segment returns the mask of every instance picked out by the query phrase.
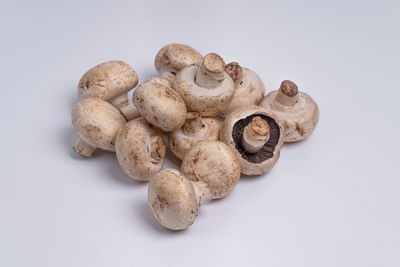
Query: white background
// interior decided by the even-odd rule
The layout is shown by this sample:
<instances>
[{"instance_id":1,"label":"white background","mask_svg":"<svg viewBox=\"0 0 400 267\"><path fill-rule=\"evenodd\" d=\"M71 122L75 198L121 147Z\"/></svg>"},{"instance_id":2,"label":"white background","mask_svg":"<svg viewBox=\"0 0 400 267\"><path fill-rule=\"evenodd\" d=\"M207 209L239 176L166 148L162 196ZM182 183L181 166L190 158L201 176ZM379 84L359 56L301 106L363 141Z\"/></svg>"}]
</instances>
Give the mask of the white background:
<instances>
[{"instance_id":1,"label":"white background","mask_svg":"<svg viewBox=\"0 0 400 267\"><path fill-rule=\"evenodd\" d=\"M309 266L339 267L400 266L400 231L399 118L400 6L399 1L199 1L70 1L0 1L1 144L0 215L0 267L129 266ZM201 207L199 218L188 230L177 232L165 230L156 222L147 206L147 184L133 181L120 170L114 154L99 151L90 159L78 158L71 149L77 135L70 122L70 112L77 99L76 88L81 75L92 66L108 60L119 59L127 62L136 70L141 81L157 75L153 65L154 56L162 46L173 41L191 45L202 53L217 52L228 62L237 61L256 72L263 78L267 91L276 90L283 79L290 79L316 100L320 108L320 122L312 136L304 142L283 146L279 162L267 175L254 178L242 178L235 189L228 197ZM164 166L180 168L178 161L167 161Z\"/></svg>"}]
</instances>

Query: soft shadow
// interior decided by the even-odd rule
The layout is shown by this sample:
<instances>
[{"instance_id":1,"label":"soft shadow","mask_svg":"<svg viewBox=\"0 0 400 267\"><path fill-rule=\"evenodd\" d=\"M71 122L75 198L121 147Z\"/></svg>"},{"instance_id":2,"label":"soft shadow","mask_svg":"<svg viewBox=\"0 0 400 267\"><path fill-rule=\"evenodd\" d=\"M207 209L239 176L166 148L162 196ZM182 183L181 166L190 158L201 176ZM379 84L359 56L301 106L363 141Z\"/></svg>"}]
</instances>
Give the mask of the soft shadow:
<instances>
[{"instance_id":1,"label":"soft shadow","mask_svg":"<svg viewBox=\"0 0 400 267\"><path fill-rule=\"evenodd\" d=\"M179 158L175 156L169 148L170 147L168 147L166 155L166 157L169 161L172 165L173 164L176 169L180 169L181 163L182 162Z\"/></svg>"}]
</instances>

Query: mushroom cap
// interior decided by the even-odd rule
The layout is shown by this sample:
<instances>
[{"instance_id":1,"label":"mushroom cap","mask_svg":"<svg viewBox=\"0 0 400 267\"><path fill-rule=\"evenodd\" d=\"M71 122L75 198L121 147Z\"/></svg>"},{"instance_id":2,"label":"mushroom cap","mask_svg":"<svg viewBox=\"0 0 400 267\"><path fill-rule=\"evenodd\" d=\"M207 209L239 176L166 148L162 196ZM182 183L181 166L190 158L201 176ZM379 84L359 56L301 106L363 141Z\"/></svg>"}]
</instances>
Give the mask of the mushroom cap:
<instances>
[{"instance_id":1,"label":"mushroom cap","mask_svg":"<svg viewBox=\"0 0 400 267\"><path fill-rule=\"evenodd\" d=\"M161 74L167 72L169 72L175 75L182 69L190 65L195 64L201 64L203 58L201 54L197 51L191 47L183 44L179 44L173 43L174 44L169 44L163 47L157 54L155 60L155 67L157 71Z\"/></svg>"},{"instance_id":2,"label":"mushroom cap","mask_svg":"<svg viewBox=\"0 0 400 267\"><path fill-rule=\"evenodd\" d=\"M181 167L181 171L189 180L196 181L202 181L209 185L213 199L222 198L231 192L237 183L240 177L240 165L233 151L225 144L219 141L201 141L192 146L192 147L186 154L183 159Z\"/></svg>"},{"instance_id":3,"label":"mushroom cap","mask_svg":"<svg viewBox=\"0 0 400 267\"><path fill-rule=\"evenodd\" d=\"M193 224L198 215L198 207L197 198L193 184L181 173L177 170L173 169L164 169L157 173L151 180L148 187L148 202L151 210L154 216L160 224L169 229L174 230L181 230L186 228Z\"/></svg>"},{"instance_id":4,"label":"mushroom cap","mask_svg":"<svg viewBox=\"0 0 400 267\"><path fill-rule=\"evenodd\" d=\"M166 132L175 130L181 127L184 123L186 119L187 110L184 102L178 93L170 87L167 86L166 83L160 83L158 78L154 78L148 80L140 85L134 92L132 98L133 103L143 117L150 123Z\"/></svg>"},{"instance_id":5,"label":"mushroom cap","mask_svg":"<svg viewBox=\"0 0 400 267\"><path fill-rule=\"evenodd\" d=\"M115 144L116 155L119 163L124 172L132 178L139 181L149 181L153 175L162 169L163 165L163 160L165 156L165 145L161 131L148 123L142 118L137 118L127 123L120 128L116 137Z\"/></svg>"},{"instance_id":6,"label":"mushroom cap","mask_svg":"<svg viewBox=\"0 0 400 267\"><path fill-rule=\"evenodd\" d=\"M234 84L229 75L225 72L223 72L224 79L221 82L218 87L210 89L199 86L195 81L198 69L202 66L196 65L191 65L181 70L178 74L175 83L175 88L186 104L188 110L198 112L203 116L216 116L226 110L232 99L234 94Z\"/></svg>"},{"instance_id":7,"label":"mushroom cap","mask_svg":"<svg viewBox=\"0 0 400 267\"><path fill-rule=\"evenodd\" d=\"M134 69L126 63L121 61L109 61L96 66L87 71L81 78L78 85L78 95L80 99L89 98L99 98L105 101L111 100L120 95L128 92L136 86L138 82L138 77Z\"/></svg>"},{"instance_id":8,"label":"mushroom cap","mask_svg":"<svg viewBox=\"0 0 400 267\"><path fill-rule=\"evenodd\" d=\"M234 81L235 85L235 93L231 102L228 107L226 111L223 112L222 116L227 116L230 112L242 107L246 107L250 105L258 105L262 100L265 93L265 88L262 79L253 71L247 68L241 67L241 73L227 72L231 77ZM231 64L230 62L225 68Z\"/></svg>"},{"instance_id":9,"label":"mushroom cap","mask_svg":"<svg viewBox=\"0 0 400 267\"><path fill-rule=\"evenodd\" d=\"M284 142L295 142L300 141L308 137L313 132L317 125L319 120L319 109L317 103L308 95L302 92L298 92L297 102L292 106L286 106L276 101L276 97L278 90L270 92L266 95L260 104L263 107L272 115L276 117L282 124L284 131Z\"/></svg>"},{"instance_id":10,"label":"mushroom cap","mask_svg":"<svg viewBox=\"0 0 400 267\"><path fill-rule=\"evenodd\" d=\"M204 130L201 129L192 136L186 135L183 130L182 127L168 134L168 145L173 154L180 159L182 159L190 148L196 143L200 141L213 140L219 140L220 128L221 128L220 123L217 119L209 118L202 118L203 126Z\"/></svg>"},{"instance_id":11,"label":"mushroom cap","mask_svg":"<svg viewBox=\"0 0 400 267\"><path fill-rule=\"evenodd\" d=\"M283 129L278 120L265 109L258 106L249 106L240 108L232 112L227 116L222 124L220 135L220 140L229 146L234 152L239 161L241 170L242 173L248 175L259 175L265 173L271 169L279 158L280 153L280 149L283 143ZM252 120L256 115L267 121L270 129L268 141L264 145L259 152L251 154L246 152L243 147L241 141L242 135L245 128Z\"/></svg>"},{"instance_id":12,"label":"mushroom cap","mask_svg":"<svg viewBox=\"0 0 400 267\"><path fill-rule=\"evenodd\" d=\"M72 124L77 130L81 139L82 139L87 143L95 147L110 151L115 151L115 138L120 127L126 123L126 120L116 108L110 104L98 98L85 98L75 105L72 111Z\"/></svg>"}]
</instances>

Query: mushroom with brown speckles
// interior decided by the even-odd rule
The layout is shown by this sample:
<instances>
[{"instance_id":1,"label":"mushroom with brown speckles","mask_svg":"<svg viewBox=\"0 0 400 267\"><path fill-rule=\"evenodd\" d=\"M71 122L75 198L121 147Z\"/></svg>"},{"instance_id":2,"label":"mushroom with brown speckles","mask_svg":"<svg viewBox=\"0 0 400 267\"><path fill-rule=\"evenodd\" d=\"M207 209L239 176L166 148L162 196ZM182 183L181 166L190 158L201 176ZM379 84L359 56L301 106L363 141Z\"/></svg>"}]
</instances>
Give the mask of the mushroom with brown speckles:
<instances>
[{"instance_id":1,"label":"mushroom with brown speckles","mask_svg":"<svg viewBox=\"0 0 400 267\"><path fill-rule=\"evenodd\" d=\"M124 117L120 114L119 110L110 104L98 98L85 98L75 105L72 112L72 123L78 132L79 134L79 138L73 148L75 152L84 157L90 157L97 147L108 151L115 151L115 138L119 129L126 121Z\"/></svg>"},{"instance_id":2,"label":"mushroom with brown speckles","mask_svg":"<svg viewBox=\"0 0 400 267\"><path fill-rule=\"evenodd\" d=\"M286 80L282 82L279 90L273 91L266 95L259 105L265 107L267 111L281 121L284 129L284 142L295 142L303 140L311 134L315 129L319 119L319 108L315 101L309 96L303 92L299 92L296 84L290 81Z\"/></svg>"},{"instance_id":3,"label":"mushroom with brown speckles","mask_svg":"<svg viewBox=\"0 0 400 267\"><path fill-rule=\"evenodd\" d=\"M232 79L225 71L225 64L222 58L218 55L214 53L210 53L205 56L201 65L191 65L181 70L176 77L175 88L186 104L189 111L199 112L203 116L215 116L220 114L227 109L234 95L234 84Z\"/></svg>"},{"instance_id":4,"label":"mushroom with brown speckles","mask_svg":"<svg viewBox=\"0 0 400 267\"><path fill-rule=\"evenodd\" d=\"M280 153L280 149L283 143L283 130L278 120L265 109L258 106L251 106L237 109L229 114L225 119L222 125L220 139L232 149L233 149L239 161L242 174L250 175L259 175L265 173L271 169L279 158Z\"/></svg>"},{"instance_id":5,"label":"mushroom with brown speckles","mask_svg":"<svg viewBox=\"0 0 400 267\"><path fill-rule=\"evenodd\" d=\"M124 172L132 178L139 181L149 181L152 176L162 169L163 164L163 160L165 156L166 148L161 131L148 123L142 118L137 118L127 123L119 129L115 142L115 148L118 161Z\"/></svg>"},{"instance_id":6,"label":"mushroom with brown speckles","mask_svg":"<svg viewBox=\"0 0 400 267\"><path fill-rule=\"evenodd\" d=\"M176 156L180 159L183 159L187 151L196 143L200 141L211 140L219 140L220 123L217 119L209 118L202 118L199 113L193 112L189 112L186 119L184 125L180 128L168 134L168 144L170 149L173 153Z\"/></svg>"}]
</instances>

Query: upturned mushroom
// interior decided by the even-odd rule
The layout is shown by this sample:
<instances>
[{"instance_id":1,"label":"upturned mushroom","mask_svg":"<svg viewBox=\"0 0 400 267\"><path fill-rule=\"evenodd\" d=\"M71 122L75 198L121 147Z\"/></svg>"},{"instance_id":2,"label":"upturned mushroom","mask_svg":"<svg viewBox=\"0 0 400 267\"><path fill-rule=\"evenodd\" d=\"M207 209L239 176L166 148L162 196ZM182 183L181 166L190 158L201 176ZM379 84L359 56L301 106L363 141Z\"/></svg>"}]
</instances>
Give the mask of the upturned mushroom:
<instances>
[{"instance_id":1,"label":"upturned mushroom","mask_svg":"<svg viewBox=\"0 0 400 267\"><path fill-rule=\"evenodd\" d=\"M143 118L153 125L167 132L175 130L181 127L185 123L187 112L186 107L184 102L178 93L167 85L169 84L167 80L160 77L156 78L151 78L140 85L135 90L132 97L132 101L136 108Z\"/></svg>"},{"instance_id":2,"label":"upturned mushroom","mask_svg":"<svg viewBox=\"0 0 400 267\"><path fill-rule=\"evenodd\" d=\"M126 122L125 118L120 114L119 110L110 104L98 98L86 98L77 103L73 109L72 114L72 123L78 132L79 136L77 141L73 148L75 152L84 157L90 157L94 151L98 148L109 151L115 151L115 138L120 127L124 125Z\"/></svg>"},{"instance_id":3,"label":"upturned mushroom","mask_svg":"<svg viewBox=\"0 0 400 267\"><path fill-rule=\"evenodd\" d=\"M167 77L170 81L174 81L178 72L182 69L193 64L201 64L203 58L201 54L197 51L191 47L183 44L174 43L166 45L160 49L155 58L155 66L156 70L160 73L162 77Z\"/></svg>"},{"instance_id":4,"label":"upturned mushroom","mask_svg":"<svg viewBox=\"0 0 400 267\"><path fill-rule=\"evenodd\" d=\"M232 100L227 109L221 115L225 117L228 114L232 111L242 107L253 105L258 105L262 100L265 92L265 88L262 79L253 71L247 68L242 67L236 62L231 62L225 66L225 72L228 73L234 82L235 92Z\"/></svg>"},{"instance_id":5,"label":"upturned mushroom","mask_svg":"<svg viewBox=\"0 0 400 267\"><path fill-rule=\"evenodd\" d=\"M299 92L296 84L290 81L286 80L281 83L279 90L273 91L266 95L260 104L263 107L268 111L268 113L274 116L281 121L284 129L284 142L295 142L300 141L308 137L315 129L319 119L319 109L317 103L308 95L302 92Z\"/></svg>"},{"instance_id":6,"label":"upturned mushroom","mask_svg":"<svg viewBox=\"0 0 400 267\"><path fill-rule=\"evenodd\" d=\"M193 112L189 112L186 118L184 125L180 128L168 134L168 144L170 149L176 157L182 160L187 151L196 143L200 141L211 140L219 140L220 124L218 120L211 118L202 118L199 113Z\"/></svg>"},{"instance_id":7,"label":"upturned mushroom","mask_svg":"<svg viewBox=\"0 0 400 267\"><path fill-rule=\"evenodd\" d=\"M215 116L220 114L227 109L234 95L234 84L232 79L225 71L225 64L222 58L218 55L214 53L210 53L205 56L201 65L191 65L181 70L177 75L175 83L175 88L186 104L189 111L199 112L203 116Z\"/></svg>"},{"instance_id":8,"label":"upturned mushroom","mask_svg":"<svg viewBox=\"0 0 400 267\"><path fill-rule=\"evenodd\" d=\"M149 181L153 175L162 169L163 165L163 160L165 156L166 148L161 131L148 123L142 118L137 118L122 126L119 130L115 142L115 148L118 161L124 172L133 179L140 181Z\"/></svg>"},{"instance_id":9,"label":"upturned mushroom","mask_svg":"<svg viewBox=\"0 0 400 267\"><path fill-rule=\"evenodd\" d=\"M229 114L225 119L222 125L221 130L220 140L229 146L234 152L239 161L241 172L247 175L259 175L267 172L274 166L280 155L280 149L283 143L283 130L278 120L265 109L258 106L251 106L237 109Z\"/></svg>"}]
</instances>

